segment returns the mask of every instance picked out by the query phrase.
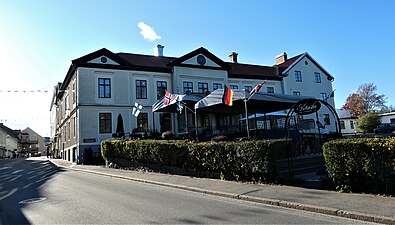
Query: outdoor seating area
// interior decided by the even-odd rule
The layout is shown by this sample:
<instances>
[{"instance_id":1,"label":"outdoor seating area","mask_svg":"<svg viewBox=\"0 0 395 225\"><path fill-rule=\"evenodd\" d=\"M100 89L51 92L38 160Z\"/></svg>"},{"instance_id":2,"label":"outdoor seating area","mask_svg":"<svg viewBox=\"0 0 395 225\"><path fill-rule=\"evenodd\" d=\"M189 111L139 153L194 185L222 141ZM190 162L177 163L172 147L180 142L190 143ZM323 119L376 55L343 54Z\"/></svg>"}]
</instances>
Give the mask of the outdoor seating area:
<instances>
[{"instance_id":1,"label":"outdoor seating area","mask_svg":"<svg viewBox=\"0 0 395 225\"><path fill-rule=\"evenodd\" d=\"M254 139L262 140L265 139L274 139L289 138L293 140L296 146L296 150L291 154L296 155L303 155L313 153L321 153L321 146L326 141L341 136L341 133L338 125L339 121L334 109L326 110L333 113L332 117L335 118L333 129L329 131L324 125L325 121L319 121L318 112L323 106L330 107L327 103L317 99L313 99L307 96L299 96L269 93L255 93L252 95L248 92L244 90L233 90L233 106L223 105L222 98L225 89L218 89L209 94L201 94L171 95L168 103L164 105L165 96L153 105L152 110L155 113L166 113L173 114L173 118L177 120L173 125L174 129L173 138L178 139L189 139L197 141Z\"/></svg>"}]
</instances>

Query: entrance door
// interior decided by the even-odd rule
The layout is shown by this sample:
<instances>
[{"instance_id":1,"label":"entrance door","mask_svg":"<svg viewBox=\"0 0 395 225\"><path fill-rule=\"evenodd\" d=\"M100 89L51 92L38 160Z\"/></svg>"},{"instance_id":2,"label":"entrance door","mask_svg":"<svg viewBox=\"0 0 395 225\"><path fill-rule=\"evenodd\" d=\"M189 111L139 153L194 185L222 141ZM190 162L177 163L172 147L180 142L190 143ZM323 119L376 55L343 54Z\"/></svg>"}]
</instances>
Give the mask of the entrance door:
<instances>
[{"instance_id":1,"label":"entrance door","mask_svg":"<svg viewBox=\"0 0 395 225\"><path fill-rule=\"evenodd\" d=\"M164 113L160 115L160 132L162 133L167 131L171 131L171 114L169 113Z\"/></svg>"}]
</instances>

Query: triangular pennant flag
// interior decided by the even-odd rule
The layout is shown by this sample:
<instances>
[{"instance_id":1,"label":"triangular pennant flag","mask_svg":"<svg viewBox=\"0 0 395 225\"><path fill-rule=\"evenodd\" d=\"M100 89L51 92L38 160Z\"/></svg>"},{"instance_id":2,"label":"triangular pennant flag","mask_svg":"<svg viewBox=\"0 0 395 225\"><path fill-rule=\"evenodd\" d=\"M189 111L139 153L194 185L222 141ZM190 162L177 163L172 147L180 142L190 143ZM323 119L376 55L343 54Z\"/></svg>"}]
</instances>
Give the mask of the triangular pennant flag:
<instances>
[{"instance_id":1,"label":"triangular pennant flag","mask_svg":"<svg viewBox=\"0 0 395 225\"><path fill-rule=\"evenodd\" d=\"M254 89L251 90L250 95L252 95L258 92L259 92L259 91L263 85L266 81L267 80L264 81L256 86L255 85Z\"/></svg>"}]
</instances>

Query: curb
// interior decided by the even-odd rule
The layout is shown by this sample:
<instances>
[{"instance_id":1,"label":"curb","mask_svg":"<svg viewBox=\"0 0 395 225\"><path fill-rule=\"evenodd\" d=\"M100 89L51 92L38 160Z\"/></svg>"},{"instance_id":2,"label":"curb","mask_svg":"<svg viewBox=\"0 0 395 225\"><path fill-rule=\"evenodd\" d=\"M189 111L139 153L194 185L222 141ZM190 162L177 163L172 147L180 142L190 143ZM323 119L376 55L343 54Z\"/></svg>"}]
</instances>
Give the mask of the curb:
<instances>
[{"instance_id":1,"label":"curb","mask_svg":"<svg viewBox=\"0 0 395 225\"><path fill-rule=\"evenodd\" d=\"M57 166L73 170L78 171L100 175L109 177L133 181L167 187L190 191L200 193L223 197L236 199L246 201L281 207L294 209L317 213L341 217L358 220L377 223L388 224L395 224L395 218L388 217L382 216L339 209L327 207L304 204L271 199L260 197L256 197L245 195L239 195L227 192L213 191L205 189L186 186L143 179L111 174L84 169L80 169L59 165L54 162L50 160L48 161L52 163Z\"/></svg>"}]
</instances>

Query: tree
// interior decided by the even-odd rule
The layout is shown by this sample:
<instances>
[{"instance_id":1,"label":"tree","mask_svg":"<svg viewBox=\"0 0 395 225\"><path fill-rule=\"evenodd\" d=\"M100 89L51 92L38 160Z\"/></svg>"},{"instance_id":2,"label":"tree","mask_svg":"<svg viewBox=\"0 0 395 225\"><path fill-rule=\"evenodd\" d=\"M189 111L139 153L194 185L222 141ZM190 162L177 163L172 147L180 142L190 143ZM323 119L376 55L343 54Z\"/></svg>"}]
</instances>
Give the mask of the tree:
<instances>
[{"instance_id":1,"label":"tree","mask_svg":"<svg viewBox=\"0 0 395 225\"><path fill-rule=\"evenodd\" d=\"M372 82L368 84L364 84L360 85L356 93L350 94L347 99L345 104L343 105L342 109L346 109L350 110L353 116L361 116L365 115L369 112L375 112L384 107L385 99L385 94L376 94L377 88Z\"/></svg>"},{"instance_id":2,"label":"tree","mask_svg":"<svg viewBox=\"0 0 395 225\"><path fill-rule=\"evenodd\" d=\"M369 133L373 132L374 128L381 124L380 118L378 114L377 113L373 113L369 112L368 113L358 118L358 127L359 131L365 133Z\"/></svg>"}]
</instances>

